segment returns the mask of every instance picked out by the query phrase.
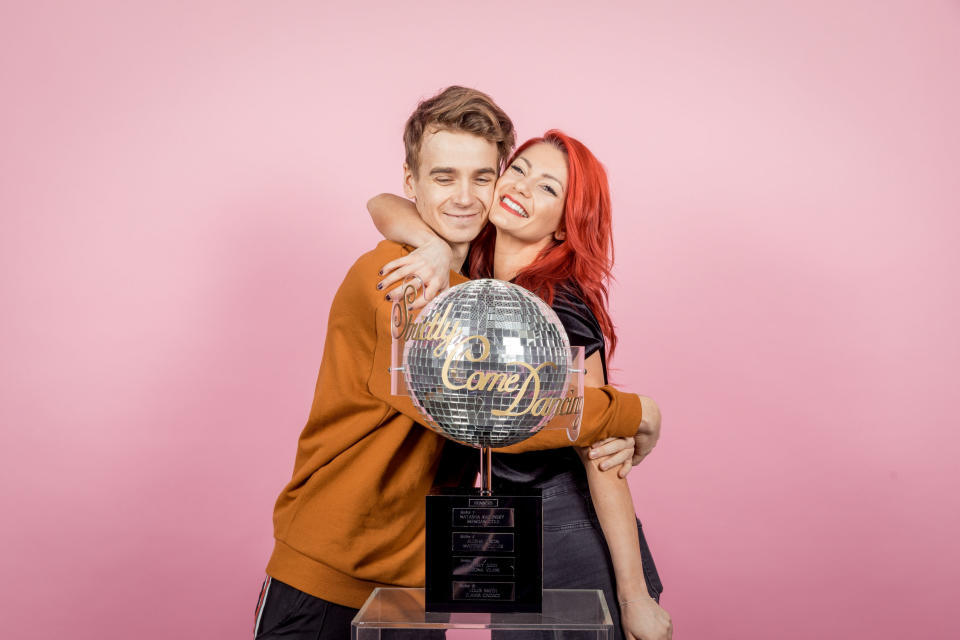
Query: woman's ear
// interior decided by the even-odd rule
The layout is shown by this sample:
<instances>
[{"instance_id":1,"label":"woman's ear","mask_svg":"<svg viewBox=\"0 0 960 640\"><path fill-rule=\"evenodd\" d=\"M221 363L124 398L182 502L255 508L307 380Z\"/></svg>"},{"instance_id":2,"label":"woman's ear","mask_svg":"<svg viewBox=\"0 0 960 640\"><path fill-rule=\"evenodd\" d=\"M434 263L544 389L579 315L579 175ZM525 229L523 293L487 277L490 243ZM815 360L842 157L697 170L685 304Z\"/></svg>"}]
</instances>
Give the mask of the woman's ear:
<instances>
[{"instance_id":1,"label":"woman's ear","mask_svg":"<svg viewBox=\"0 0 960 640\"><path fill-rule=\"evenodd\" d=\"M566 236L565 230L559 229L553 233L554 237L557 241L561 242L565 240Z\"/></svg>"}]
</instances>

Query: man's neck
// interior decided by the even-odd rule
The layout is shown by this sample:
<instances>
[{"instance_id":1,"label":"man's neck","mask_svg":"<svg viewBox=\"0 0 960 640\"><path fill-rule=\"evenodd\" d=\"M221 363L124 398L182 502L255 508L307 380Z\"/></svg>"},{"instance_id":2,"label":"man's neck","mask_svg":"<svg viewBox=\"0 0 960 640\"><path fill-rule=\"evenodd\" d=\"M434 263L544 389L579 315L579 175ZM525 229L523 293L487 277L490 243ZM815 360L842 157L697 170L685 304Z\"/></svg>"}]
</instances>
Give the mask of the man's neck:
<instances>
[{"instance_id":1,"label":"man's neck","mask_svg":"<svg viewBox=\"0 0 960 640\"><path fill-rule=\"evenodd\" d=\"M452 250L452 256L450 266L451 270L457 273L463 273L464 263L470 246L469 243L449 243Z\"/></svg>"},{"instance_id":2,"label":"man's neck","mask_svg":"<svg viewBox=\"0 0 960 640\"><path fill-rule=\"evenodd\" d=\"M501 232L498 228L494 254L493 266L495 278L508 281L513 280L523 269L532 264L541 251L550 244L551 240L549 236L536 243L531 243L518 239L511 235Z\"/></svg>"}]
</instances>

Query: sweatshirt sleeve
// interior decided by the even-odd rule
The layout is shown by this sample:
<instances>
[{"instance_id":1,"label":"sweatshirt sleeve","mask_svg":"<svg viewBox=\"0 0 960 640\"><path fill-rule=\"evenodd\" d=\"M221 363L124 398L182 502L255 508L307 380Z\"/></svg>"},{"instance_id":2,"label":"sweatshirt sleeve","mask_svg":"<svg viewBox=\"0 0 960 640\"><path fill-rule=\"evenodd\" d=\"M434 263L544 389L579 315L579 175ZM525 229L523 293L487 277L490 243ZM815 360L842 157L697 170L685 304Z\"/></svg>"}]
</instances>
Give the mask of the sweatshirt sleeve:
<instances>
[{"instance_id":1,"label":"sweatshirt sleeve","mask_svg":"<svg viewBox=\"0 0 960 640\"><path fill-rule=\"evenodd\" d=\"M410 418L415 422L423 425L424 419L409 397L391 394L391 383L390 379L391 355L393 339L392 334L392 305L378 295L372 309L376 331L376 344L373 356L373 362L368 382L368 389L371 394L394 409ZM465 282L466 278L452 271L450 277L451 286ZM375 292L376 278L370 284L369 289ZM377 276L375 270L372 275Z\"/></svg>"},{"instance_id":2,"label":"sweatshirt sleeve","mask_svg":"<svg viewBox=\"0 0 960 640\"><path fill-rule=\"evenodd\" d=\"M586 446L608 437L626 437L635 435L642 418L642 406L638 395L619 391L609 385L598 388L584 387L584 407L579 437L575 442L571 442L565 429L543 429L529 439L494 451L508 453L521 453L527 451L560 448L571 446Z\"/></svg>"}]
</instances>

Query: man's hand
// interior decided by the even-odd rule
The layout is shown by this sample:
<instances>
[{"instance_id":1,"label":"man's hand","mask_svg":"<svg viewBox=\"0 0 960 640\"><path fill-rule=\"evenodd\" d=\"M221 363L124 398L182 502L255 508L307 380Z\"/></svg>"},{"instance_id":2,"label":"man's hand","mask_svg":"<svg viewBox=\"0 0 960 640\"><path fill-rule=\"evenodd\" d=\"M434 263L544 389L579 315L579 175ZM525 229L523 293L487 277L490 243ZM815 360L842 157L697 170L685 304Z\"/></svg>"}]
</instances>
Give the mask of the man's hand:
<instances>
[{"instance_id":1,"label":"man's hand","mask_svg":"<svg viewBox=\"0 0 960 640\"><path fill-rule=\"evenodd\" d=\"M671 640L673 628L671 617L659 604L648 595L645 595L621 604L621 624L627 640Z\"/></svg>"},{"instance_id":2,"label":"man's hand","mask_svg":"<svg viewBox=\"0 0 960 640\"><path fill-rule=\"evenodd\" d=\"M618 477L625 478L632 468L632 460L634 456L634 438L630 437L620 438L611 437L592 444L589 448L585 448L586 456L602 471L608 471L618 466Z\"/></svg>"},{"instance_id":3,"label":"man's hand","mask_svg":"<svg viewBox=\"0 0 960 640\"><path fill-rule=\"evenodd\" d=\"M436 238L410 253L386 264L380 272L384 277L377 286L380 291L387 291L392 286L408 277L414 277L413 282L422 288L422 293L413 304L412 308L419 309L449 286L449 275L453 252L448 243L440 238ZM387 296L392 302L400 299L403 287L395 287Z\"/></svg>"},{"instance_id":4,"label":"man's hand","mask_svg":"<svg viewBox=\"0 0 960 640\"><path fill-rule=\"evenodd\" d=\"M638 465L655 447L660 436L661 424L661 415L658 405L650 397L640 396L642 408L642 420L633 439L635 444L632 462L634 466Z\"/></svg>"}]
</instances>

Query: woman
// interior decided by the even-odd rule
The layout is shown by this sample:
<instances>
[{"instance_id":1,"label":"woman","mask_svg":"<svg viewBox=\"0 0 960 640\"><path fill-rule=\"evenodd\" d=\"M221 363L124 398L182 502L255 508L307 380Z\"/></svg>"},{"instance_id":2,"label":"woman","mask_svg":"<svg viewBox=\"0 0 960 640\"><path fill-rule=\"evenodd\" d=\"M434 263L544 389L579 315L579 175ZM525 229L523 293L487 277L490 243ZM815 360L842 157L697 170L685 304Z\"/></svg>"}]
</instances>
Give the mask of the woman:
<instances>
[{"instance_id":1,"label":"woman","mask_svg":"<svg viewBox=\"0 0 960 640\"><path fill-rule=\"evenodd\" d=\"M613 353L617 339L606 305L612 248L609 188L603 167L583 144L554 129L520 146L499 178L487 225L473 243L468 261L470 277L496 277L526 287L551 304L566 328L572 345L586 347L586 385L606 385L606 341ZM651 639L671 637L670 616L657 604L662 587L633 508L629 489L621 473L607 473L591 461L589 449L568 449L495 456L493 476L501 491L513 485L541 487L544 498L544 588L603 588L619 637ZM378 228L390 239L423 247L384 266L384 288L415 272L425 281L424 299L434 296L445 284L435 276L445 272L451 258L409 201L384 194L370 201L369 208Z\"/></svg>"}]
</instances>

